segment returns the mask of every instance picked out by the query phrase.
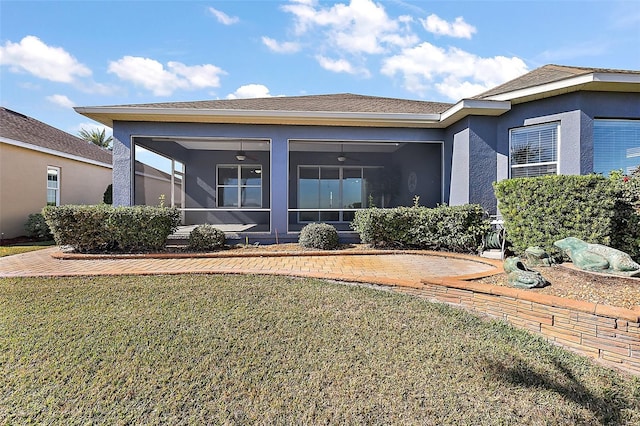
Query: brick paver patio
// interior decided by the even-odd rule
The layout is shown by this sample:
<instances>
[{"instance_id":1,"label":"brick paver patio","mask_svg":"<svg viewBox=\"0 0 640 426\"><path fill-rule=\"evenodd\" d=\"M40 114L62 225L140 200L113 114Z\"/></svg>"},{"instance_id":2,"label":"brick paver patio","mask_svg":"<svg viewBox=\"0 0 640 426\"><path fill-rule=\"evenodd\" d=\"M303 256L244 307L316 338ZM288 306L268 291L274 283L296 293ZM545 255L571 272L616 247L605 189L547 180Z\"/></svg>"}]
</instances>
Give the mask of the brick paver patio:
<instances>
[{"instance_id":1,"label":"brick paver patio","mask_svg":"<svg viewBox=\"0 0 640 426\"><path fill-rule=\"evenodd\" d=\"M273 253L257 253L240 256L161 258L153 257L140 257L128 258L124 256L112 258L107 257L95 258L87 257L73 260L54 258L53 254L60 253L57 247L0 258L0 277L37 276L109 275L152 274L217 273L270 274L323 278L359 282L415 287L419 287L422 279L429 277L457 277L475 275L487 275L499 271L496 262L470 256L456 255L439 255L424 252L372 253L310 253L286 255Z\"/></svg>"}]
</instances>

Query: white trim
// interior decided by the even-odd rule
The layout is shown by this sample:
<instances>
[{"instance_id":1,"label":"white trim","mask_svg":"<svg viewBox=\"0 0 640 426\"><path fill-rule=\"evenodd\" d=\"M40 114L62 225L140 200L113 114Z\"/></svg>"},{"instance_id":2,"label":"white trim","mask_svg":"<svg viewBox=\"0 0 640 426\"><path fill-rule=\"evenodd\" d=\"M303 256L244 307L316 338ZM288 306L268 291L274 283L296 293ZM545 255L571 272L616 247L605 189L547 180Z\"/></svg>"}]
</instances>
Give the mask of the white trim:
<instances>
[{"instance_id":1,"label":"white trim","mask_svg":"<svg viewBox=\"0 0 640 426\"><path fill-rule=\"evenodd\" d=\"M108 126L113 128L113 120L120 117L133 116L138 120L149 121L172 121L169 117L176 117L176 121L185 121L183 117L201 118L193 122L222 122L263 124L271 123L288 124L296 124L310 123L328 125L357 125L357 123L383 127L387 126L398 127L423 127L428 123L437 123L440 119L440 114L390 113L343 112L335 111L303 111L211 109L170 108L127 107L74 107L75 111Z\"/></svg>"},{"instance_id":2,"label":"white trim","mask_svg":"<svg viewBox=\"0 0 640 426\"><path fill-rule=\"evenodd\" d=\"M48 196L48 190L55 190L56 198L55 202L55 206L60 206L61 179L61 167L57 166L47 165L46 196L45 205L49 205ZM49 185L49 181L48 177L50 171L56 171L54 173L57 177L55 181L57 185L56 184L56 188L50 188Z\"/></svg>"},{"instance_id":3,"label":"white trim","mask_svg":"<svg viewBox=\"0 0 640 426\"><path fill-rule=\"evenodd\" d=\"M463 99L441 114L440 123L447 124L450 122L456 122L469 115L498 116L503 114L511 110L511 103L508 101L484 100L470 99Z\"/></svg>"},{"instance_id":4,"label":"white trim","mask_svg":"<svg viewBox=\"0 0 640 426\"><path fill-rule=\"evenodd\" d=\"M248 164L226 164L222 163L220 164L216 164L216 208L236 211L245 208L241 206L242 192L243 188L260 188L260 207L257 208L262 210L263 200L263 179L262 172L263 168L261 163L255 164L250 163ZM237 207L221 206L219 204L219 188L233 188L237 186ZM260 185L242 185L242 168L258 168L261 170L260 175ZM226 185L220 184L219 177L219 172L220 168L236 168L238 181L237 185Z\"/></svg>"},{"instance_id":5,"label":"white trim","mask_svg":"<svg viewBox=\"0 0 640 426\"><path fill-rule=\"evenodd\" d=\"M614 83L632 83L636 84L640 83L640 74L626 73L614 73L600 72L596 72L592 74L593 76L593 81L601 82Z\"/></svg>"},{"instance_id":6,"label":"white trim","mask_svg":"<svg viewBox=\"0 0 640 426\"><path fill-rule=\"evenodd\" d=\"M561 154L561 121L554 120L532 124L516 127L509 129L509 135L508 146L509 150L508 161L508 179L512 179L512 168L528 168L552 165L556 165L556 175L560 174ZM543 162L512 165L511 161L512 141L512 132L515 130L546 126L550 126L555 124L556 128L556 161L551 161Z\"/></svg>"},{"instance_id":7,"label":"white trim","mask_svg":"<svg viewBox=\"0 0 640 426\"><path fill-rule=\"evenodd\" d=\"M588 74L580 75L562 80L511 91L490 96L484 99L498 101L512 101L517 99L533 97L536 99L553 96L554 94L565 93L581 90L589 90L589 86L593 85L601 88L603 84L640 84L640 74L622 73L594 72Z\"/></svg>"},{"instance_id":8,"label":"white trim","mask_svg":"<svg viewBox=\"0 0 640 426\"><path fill-rule=\"evenodd\" d=\"M112 164L105 163L94 160L88 159L88 158L51 149L28 143L4 137L0 137L0 143L4 143L15 146L27 149L68 159L85 163L99 166L109 168L113 168Z\"/></svg>"}]
</instances>

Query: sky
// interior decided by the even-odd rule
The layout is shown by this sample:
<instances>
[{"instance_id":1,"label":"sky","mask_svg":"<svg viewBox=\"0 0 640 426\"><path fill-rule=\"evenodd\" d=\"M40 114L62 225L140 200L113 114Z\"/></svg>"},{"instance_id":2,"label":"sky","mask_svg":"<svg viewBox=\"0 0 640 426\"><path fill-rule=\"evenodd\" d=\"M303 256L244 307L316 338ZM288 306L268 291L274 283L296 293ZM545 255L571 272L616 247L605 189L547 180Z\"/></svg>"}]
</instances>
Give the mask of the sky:
<instances>
[{"instance_id":1,"label":"sky","mask_svg":"<svg viewBox=\"0 0 640 426\"><path fill-rule=\"evenodd\" d=\"M72 110L74 106L113 105L196 100L345 93L455 103L547 64L640 70L640 0L579 1L575 0L517 1L302 0L166 1L20 1L0 0L0 104L72 134L102 126Z\"/></svg>"}]
</instances>

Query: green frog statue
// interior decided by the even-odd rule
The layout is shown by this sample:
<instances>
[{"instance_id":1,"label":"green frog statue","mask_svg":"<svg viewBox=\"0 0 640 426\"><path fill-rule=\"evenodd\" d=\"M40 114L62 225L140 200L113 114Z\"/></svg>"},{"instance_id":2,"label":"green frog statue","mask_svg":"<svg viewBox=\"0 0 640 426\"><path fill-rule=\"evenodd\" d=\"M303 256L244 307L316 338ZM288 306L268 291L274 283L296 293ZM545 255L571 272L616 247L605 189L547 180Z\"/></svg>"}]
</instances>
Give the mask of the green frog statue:
<instances>
[{"instance_id":1,"label":"green frog statue","mask_svg":"<svg viewBox=\"0 0 640 426\"><path fill-rule=\"evenodd\" d=\"M507 279L509 284L514 287L527 289L544 287L550 284L539 272L530 269L526 267L519 257L508 257L504 262L503 266L505 271L507 274Z\"/></svg>"},{"instance_id":2,"label":"green frog statue","mask_svg":"<svg viewBox=\"0 0 640 426\"><path fill-rule=\"evenodd\" d=\"M628 254L619 250L600 244L591 244L574 237L570 237L554 242L554 245L562 250L566 255L570 257L574 265L578 268L584 270L631 277L640 277L640 264L636 263Z\"/></svg>"}]
</instances>

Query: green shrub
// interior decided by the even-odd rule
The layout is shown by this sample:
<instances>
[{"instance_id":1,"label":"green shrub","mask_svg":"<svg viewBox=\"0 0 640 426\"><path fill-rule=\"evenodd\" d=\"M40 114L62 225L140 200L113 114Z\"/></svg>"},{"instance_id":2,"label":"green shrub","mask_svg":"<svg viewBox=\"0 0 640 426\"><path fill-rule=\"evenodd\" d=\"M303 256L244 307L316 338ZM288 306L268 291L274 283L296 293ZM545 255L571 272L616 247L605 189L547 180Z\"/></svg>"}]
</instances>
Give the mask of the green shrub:
<instances>
[{"instance_id":1,"label":"green shrub","mask_svg":"<svg viewBox=\"0 0 640 426\"><path fill-rule=\"evenodd\" d=\"M324 223L311 223L303 227L299 235L299 244L304 247L326 250L337 249L339 240L337 231L334 226Z\"/></svg>"},{"instance_id":2,"label":"green shrub","mask_svg":"<svg viewBox=\"0 0 640 426\"><path fill-rule=\"evenodd\" d=\"M163 247L168 236L177 229L180 222L179 212L175 209L145 206L125 207L115 208L109 205L102 204L93 206L69 205L44 207L43 214L53 234L55 240L58 245L67 245L79 252L96 252L119 251L125 252L158 250Z\"/></svg>"},{"instance_id":3,"label":"green shrub","mask_svg":"<svg viewBox=\"0 0 640 426\"><path fill-rule=\"evenodd\" d=\"M406 247L435 250L443 250L459 252L473 252L477 251L482 242L482 238L490 229L485 212L480 205L446 206L439 206L435 208L429 208L416 205L412 207L400 207L389 209L370 208L356 211L354 220L351 225L354 230L358 232L363 243L381 247L387 246L398 247Z\"/></svg>"},{"instance_id":4,"label":"green shrub","mask_svg":"<svg viewBox=\"0 0 640 426\"><path fill-rule=\"evenodd\" d=\"M571 236L593 243L604 244L624 251L636 258L640 255L640 193L638 184L615 176L610 179L597 175L553 175L533 178L521 178L504 180L494 184L499 209L503 217L508 239L516 253L523 253L527 247L537 245L552 253L557 253L557 249L552 245L554 241Z\"/></svg>"},{"instance_id":5,"label":"green shrub","mask_svg":"<svg viewBox=\"0 0 640 426\"><path fill-rule=\"evenodd\" d=\"M221 230L209 224L196 226L190 233L189 238L188 249L196 251L211 251L224 247L226 239L225 233Z\"/></svg>"},{"instance_id":6,"label":"green shrub","mask_svg":"<svg viewBox=\"0 0 640 426\"><path fill-rule=\"evenodd\" d=\"M107 226L107 220L112 207L105 205L94 206L74 205L64 205L60 206L49 206L44 208L42 213L53 235L57 245L67 245L79 252L94 252L107 251L113 248L113 240L110 234L110 230Z\"/></svg>"},{"instance_id":7,"label":"green shrub","mask_svg":"<svg viewBox=\"0 0 640 426\"><path fill-rule=\"evenodd\" d=\"M111 184L109 184L103 194L103 202L106 204L112 204L113 192L113 185Z\"/></svg>"},{"instance_id":8,"label":"green shrub","mask_svg":"<svg viewBox=\"0 0 640 426\"><path fill-rule=\"evenodd\" d=\"M49 228L41 212L29 215L24 227L25 233L27 237L34 238L40 240L51 240L53 237Z\"/></svg>"},{"instance_id":9,"label":"green shrub","mask_svg":"<svg viewBox=\"0 0 640 426\"><path fill-rule=\"evenodd\" d=\"M108 225L116 248L120 251L130 252L155 251L162 249L166 242L167 237L175 231L180 222L180 215L178 210L171 208L165 208L150 206L134 206L132 207L120 207L112 208L108 221Z\"/></svg>"}]
</instances>

